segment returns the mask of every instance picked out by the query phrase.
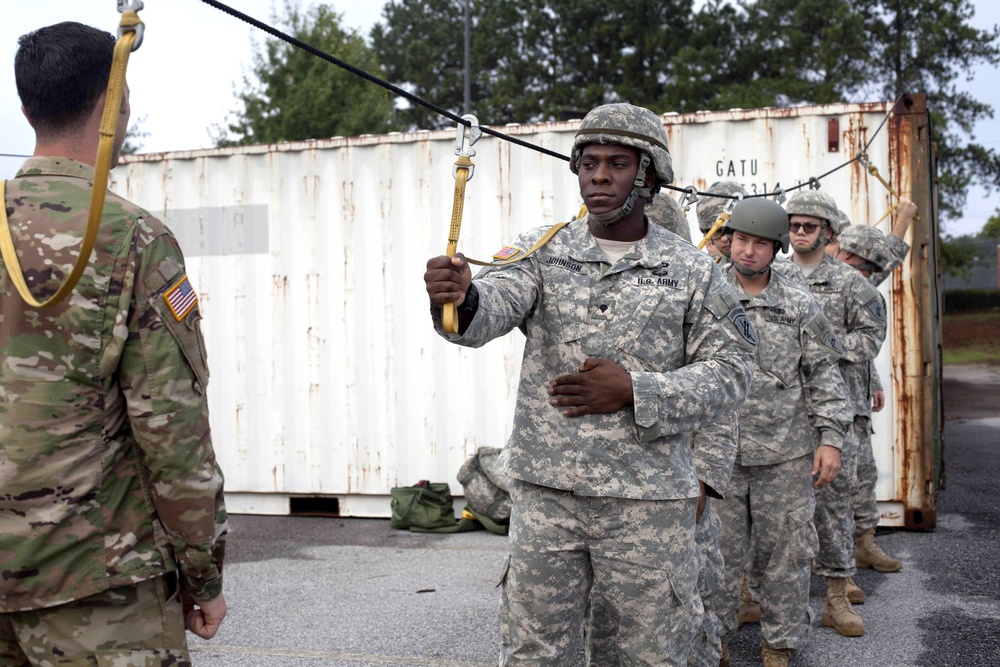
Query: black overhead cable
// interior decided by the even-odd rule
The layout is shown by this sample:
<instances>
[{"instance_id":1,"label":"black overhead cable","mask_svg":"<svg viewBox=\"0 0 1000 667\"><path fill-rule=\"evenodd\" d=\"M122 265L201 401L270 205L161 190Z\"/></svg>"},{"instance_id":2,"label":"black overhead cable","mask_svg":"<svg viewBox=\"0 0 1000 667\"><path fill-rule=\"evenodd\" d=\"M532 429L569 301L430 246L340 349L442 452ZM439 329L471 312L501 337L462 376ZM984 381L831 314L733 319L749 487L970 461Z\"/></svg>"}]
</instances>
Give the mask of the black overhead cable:
<instances>
[{"instance_id":1,"label":"black overhead cable","mask_svg":"<svg viewBox=\"0 0 1000 667\"><path fill-rule=\"evenodd\" d=\"M395 94L464 126L471 127L470 121L413 94L400 87L385 81L273 27L228 6L217 0L202 0L202 1L275 37L350 72ZM808 186L818 189L820 180L866 156L866 152L904 95L899 96L861 152L853 158L818 177L812 177L803 183L769 193L747 195L745 198L773 197ZM479 126L483 133L487 134L568 162L568 156L500 132L485 126ZM700 192L695 189L692 194L729 199L738 199L742 197L732 195L707 192ZM682 188L666 184L664 187L680 192L692 193L692 188Z\"/></svg>"}]
</instances>

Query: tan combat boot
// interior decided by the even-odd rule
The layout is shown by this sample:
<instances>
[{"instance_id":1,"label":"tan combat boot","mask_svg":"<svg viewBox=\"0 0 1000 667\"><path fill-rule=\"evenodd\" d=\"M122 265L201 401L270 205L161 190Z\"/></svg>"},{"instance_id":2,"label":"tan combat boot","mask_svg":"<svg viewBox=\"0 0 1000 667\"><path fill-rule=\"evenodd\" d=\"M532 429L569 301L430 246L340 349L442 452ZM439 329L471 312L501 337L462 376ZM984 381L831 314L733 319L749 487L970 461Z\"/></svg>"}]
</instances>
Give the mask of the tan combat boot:
<instances>
[{"instance_id":1,"label":"tan combat boot","mask_svg":"<svg viewBox=\"0 0 1000 667\"><path fill-rule=\"evenodd\" d=\"M853 609L851 604L847 597L847 579L826 577L827 588L826 599L822 615L822 622L824 626L833 627L839 635L850 637L863 636L865 631L863 620Z\"/></svg>"},{"instance_id":2,"label":"tan combat boot","mask_svg":"<svg viewBox=\"0 0 1000 667\"><path fill-rule=\"evenodd\" d=\"M730 655L729 644L726 642L722 642L721 647L721 656L720 660L719 667L730 667Z\"/></svg>"},{"instance_id":3,"label":"tan combat boot","mask_svg":"<svg viewBox=\"0 0 1000 667\"><path fill-rule=\"evenodd\" d=\"M759 603L754 600L748 585L748 580L744 573L742 581L740 595L740 604L738 614L738 626L749 623L756 623L760 621L761 615L761 608Z\"/></svg>"},{"instance_id":4,"label":"tan combat boot","mask_svg":"<svg viewBox=\"0 0 1000 667\"><path fill-rule=\"evenodd\" d=\"M762 643L762 659L763 667L788 667L792 653L792 649L776 649L769 647L766 643Z\"/></svg>"},{"instance_id":5,"label":"tan combat boot","mask_svg":"<svg viewBox=\"0 0 1000 667\"><path fill-rule=\"evenodd\" d=\"M847 581L846 588L848 600L854 605L860 605L865 603L865 592L856 584L852 578L848 578Z\"/></svg>"},{"instance_id":6,"label":"tan combat boot","mask_svg":"<svg viewBox=\"0 0 1000 667\"><path fill-rule=\"evenodd\" d=\"M895 572L901 570L903 566L902 562L887 555L875 542L875 527L863 532L860 538L855 540L855 550L856 566L862 569L871 568L879 572Z\"/></svg>"}]
</instances>

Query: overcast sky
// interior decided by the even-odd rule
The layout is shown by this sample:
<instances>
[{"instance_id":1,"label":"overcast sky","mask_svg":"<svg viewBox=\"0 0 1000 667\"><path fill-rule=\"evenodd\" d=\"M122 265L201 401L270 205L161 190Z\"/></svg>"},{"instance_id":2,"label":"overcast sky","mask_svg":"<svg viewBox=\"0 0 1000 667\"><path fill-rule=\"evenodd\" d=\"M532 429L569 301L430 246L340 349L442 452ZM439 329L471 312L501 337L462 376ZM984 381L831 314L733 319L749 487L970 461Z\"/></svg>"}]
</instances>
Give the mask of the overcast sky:
<instances>
[{"instance_id":1,"label":"overcast sky","mask_svg":"<svg viewBox=\"0 0 1000 667\"><path fill-rule=\"evenodd\" d=\"M235 109L234 86L242 89L242 75L252 64L253 42L263 42L264 33L198 0L145 0L145 7L139 14L148 27L143 46L130 57L128 73L134 119L147 116L141 128L150 135L142 139L142 152L157 152L211 147L210 126L224 123L227 114ZM115 32L118 19L115 0L17 0L6 3L0 29L0 103L0 154L30 154L34 146L33 133L21 114L13 79L12 63L19 36L40 26L69 19ZM952 234L976 233L1000 205L998 192L987 198L983 190L971 189L964 219L947 224ZM367 36L370 27L380 19L382 2L375 0L324 0L342 14L345 26ZM971 81L959 80L959 87L969 89L976 98L991 105L1000 115L1000 74L995 68L981 68ZM259 20L271 23L273 6L283 6L283 0L230 0L225 3ZM976 14L973 24L982 29L1000 23L1000 3L995 0L975 0ZM979 124L975 137L982 145L1000 150L1000 121L995 119ZM21 158L0 157L0 179L12 176L21 162Z\"/></svg>"}]
</instances>

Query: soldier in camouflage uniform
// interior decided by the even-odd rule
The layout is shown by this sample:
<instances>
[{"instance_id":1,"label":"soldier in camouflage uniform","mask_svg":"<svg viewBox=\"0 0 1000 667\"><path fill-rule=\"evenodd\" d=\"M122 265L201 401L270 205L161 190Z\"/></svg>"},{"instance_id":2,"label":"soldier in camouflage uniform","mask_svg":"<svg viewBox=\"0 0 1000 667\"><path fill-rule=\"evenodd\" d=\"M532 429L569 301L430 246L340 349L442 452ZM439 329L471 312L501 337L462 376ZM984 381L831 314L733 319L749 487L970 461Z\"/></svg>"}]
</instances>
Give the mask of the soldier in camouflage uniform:
<instances>
[{"instance_id":1,"label":"soldier in camouflage uniform","mask_svg":"<svg viewBox=\"0 0 1000 667\"><path fill-rule=\"evenodd\" d=\"M674 198L665 192L661 191L655 195L646 207L645 213L649 221L658 225L679 236L690 243L691 239L690 228L684 210Z\"/></svg>"},{"instance_id":2,"label":"soldier in camouflage uniform","mask_svg":"<svg viewBox=\"0 0 1000 667\"><path fill-rule=\"evenodd\" d=\"M583 120L575 138L570 162L589 213L561 230L549 243L521 262L484 269L474 280L463 256L429 259L425 278L435 329L449 341L476 348L521 326L526 340L512 434L500 458L501 470L513 478L509 554L501 582L501 665L565 665L581 632L591 585L597 586L618 627L618 648L623 663L633 665L685 665L698 621L696 519L700 496L717 495L725 487L730 463L724 451L696 451L690 433L733 412L749 386L754 335L732 291L711 259L680 238L646 222L643 208L658 186L673 179L663 121L650 111L623 103L594 108ZM459 334L443 333L441 305L458 303ZM521 235L515 247L529 248L545 233L544 227ZM713 463L699 481L695 463L698 456Z\"/></svg>"},{"instance_id":3,"label":"soldier in camouflage uniform","mask_svg":"<svg viewBox=\"0 0 1000 667\"><path fill-rule=\"evenodd\" d=\"M709 233L722 213L731 209L736 200L725 197L701 196L696 205L696 210L699 228L703 236ZM705 249L722 263L728 262L730 253L729 244L729 236L720 228L706 244ZM745 197L749 194L744 187L735 181L718 181L709 186L708 192L735 197Z\"/></svg>"},{"instance_id":4,"label":"soldier in camouflage uniform","mask_svg":"<svg viewBox=\"0 0 1000 667\"><path fill-rule=\"evenodd\" d=\"M736 204L726 230L731 236L731 263L725 270L725 276L736 289L757 334L756 368L751 389L739 413L738 455L725 499L716 504L722 526L720 541L726 566L719 606L723 627L723 665L728 665L728 645L736 632L741 576L751 548L751 573L760 580L762 655L764 667L786 666L793 652L805 646L812 621L809 604L810 564L817 550L814 486L821 489L835 479L840 468L840 450L851 419L846 387L837 365L839 354L835 335L815 298L807 289L770 269L779 248L788 252L788 218L779 205L763 199L751 199ZM819 430L818 444L814 436L813 425Z\"/></svg>"},{"instance_id":5,"label":"soldier in camouflage uniform","mask_svg":"<svg viewBox=\"0 0 1000 667\"><path fill-rule=\"evenodd\" d=\"M161 222L127 201L108 192L98 235L89 266L67 300L42 311L25 305L16 291L5 265L0 272L0 479L0 665L189 665L184 626L206 639L214 635L227 610L221 587L226 525L222 475L212 449L205 392L208 376L197 297L192 290L176 240ZM6 186L5 208L26 281L36 299L51 296L72 269L84 232L114 39L107 33L75 23L60 23L23 36L14 62L17 86L27 118L36 132L36 152ZM106 102L121 108L117 137L120 150L129 115L127 88L124 99Z\"/></svg>"},{"instance_id":6,"label":"soldier in camouflage uniform","mask_svg":"<svg viewBox=\"0 0 1000 667\"><path fill-rule=\"evenodd\" d=\"M805 191L794 194L784 206L790 217L793 260L805 274L806 282L832 325L842 352L840 367L852 401L854 427L864 428L863 418L870 418L871 402L869 369L885 338L886 324L884 303L874 286L843 263L826 255L824 249L829 240L840 233L841 216L833 198L819 191ZM816 523L820 544L814 572L826 579L827 593L822 622L844 636L860 636L864 634L864 622L851 605L847 589L855 572L853 503L857 488L858 432L852 429L845 441L842 453L842 472L832 484L817 493Z\"/></svg>"},{"instance_id":7,"label":"soldier in camouflage uniform","mask_svg":"<svg viewBox=\"0 0 1000 667\"><path fill-rule=\"evenodd\" d=\"M855 563L858 568L871 568L881 572L894 572L902 569L903 563L885 553L875 541L875 531L879 521L879 515L875 489L877 482L877 468L872 450L871 435L871 412L856 417L855 430L859 440L859 450L857 470L857 490L854 498L855 538ZM893 268L901 262L898 246L894 246L888 239L902 240L894 234L886 236L874 228L859 225L850 228L843 233L838 259L860 271L869 280L890 275ZM884 405L884 398L879 377L872 362L870 366L871 391L870 410L879 411ZM863 591L855 585L850 592L852 601L864 601ZM912 211L908 206L901 214L912 218ZM894 224L894 232L899 228Z\"/></svg>"}]
</instances>

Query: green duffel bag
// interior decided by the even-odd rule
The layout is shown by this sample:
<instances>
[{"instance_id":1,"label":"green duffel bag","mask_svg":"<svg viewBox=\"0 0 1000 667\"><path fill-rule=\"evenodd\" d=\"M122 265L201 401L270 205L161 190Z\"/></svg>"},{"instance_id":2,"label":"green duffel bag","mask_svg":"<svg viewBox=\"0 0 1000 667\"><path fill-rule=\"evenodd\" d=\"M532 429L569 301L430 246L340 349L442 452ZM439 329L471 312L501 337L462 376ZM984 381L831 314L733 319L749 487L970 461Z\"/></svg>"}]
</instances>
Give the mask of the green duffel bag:
<instances>
[{"instance_id":1,"label":"green duffel bag","mask_svg":"<svg viewBox=\"0 0 1000 667\"><path fill-rule=\"evenodd\" d=\"M448 483L432 483L422 479L417 485L405 487L392 487L391 492L391 527L399 529L408 529L412 527L430 529L449 527L456 524L452 495Z\"/></svg>"}]
</instances>

